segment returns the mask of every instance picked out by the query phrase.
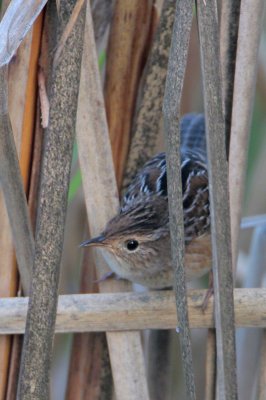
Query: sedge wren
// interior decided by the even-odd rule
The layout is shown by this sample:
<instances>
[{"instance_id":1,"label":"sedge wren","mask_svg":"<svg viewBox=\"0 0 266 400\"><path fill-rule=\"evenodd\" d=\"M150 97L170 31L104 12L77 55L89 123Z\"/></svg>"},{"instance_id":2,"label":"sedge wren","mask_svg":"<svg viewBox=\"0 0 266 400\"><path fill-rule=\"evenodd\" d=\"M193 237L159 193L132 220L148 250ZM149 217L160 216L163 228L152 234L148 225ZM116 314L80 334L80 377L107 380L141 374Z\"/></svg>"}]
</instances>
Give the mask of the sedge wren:
<instances>
[{"instance_id":1,"label":"sedge wren","mask_svg":"<svg viewBox=\"0 0 266 400\"><path fill-rule=\"evenodd\" d=\"M123 198L120 211L115 217L108 222L104 230L99 236L84 242L80 246L99 246L107 251L103 252L112 271L120 277L153 289L159 289L173 286L173 272L170 243L169 220L167 189L166 160L165 153L160 153L147 162L133 180ZM181 119L181 164L183 199L185 254L185 266L187 281L202 276L211 269L211 252L209 198L204 116L200 114L189 114Z\"/></svg>"}]
</instances>

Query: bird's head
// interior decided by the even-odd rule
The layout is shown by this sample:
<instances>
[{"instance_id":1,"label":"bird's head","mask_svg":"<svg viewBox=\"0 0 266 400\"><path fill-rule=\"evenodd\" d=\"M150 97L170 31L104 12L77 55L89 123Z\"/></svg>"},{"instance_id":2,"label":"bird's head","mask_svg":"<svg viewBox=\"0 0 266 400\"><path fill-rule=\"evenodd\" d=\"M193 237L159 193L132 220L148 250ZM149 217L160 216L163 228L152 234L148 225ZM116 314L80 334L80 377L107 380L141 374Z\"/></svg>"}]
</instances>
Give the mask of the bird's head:
<instances>
[{"instance_id":1,"label":"bird's head","mask_svg":"<svg viewBox=\"0 0 266 400\"><path fill-rule=\"evenodd\" d=\"M125 268L134 269L142 268L146 265L156 264L154 262L160 250L161 245L164 241L159 239L165 238L169 235L168 218L168 212L165 208L165 200L161 200L156 197L156 199L144 199L128 208L123 210L116 216L108 222L103 232L98 236L86 241L81 244L82 247L93 246L100 247L109 251L114 255L118 262L126 264Z\"/></svg>"}]
</instances>

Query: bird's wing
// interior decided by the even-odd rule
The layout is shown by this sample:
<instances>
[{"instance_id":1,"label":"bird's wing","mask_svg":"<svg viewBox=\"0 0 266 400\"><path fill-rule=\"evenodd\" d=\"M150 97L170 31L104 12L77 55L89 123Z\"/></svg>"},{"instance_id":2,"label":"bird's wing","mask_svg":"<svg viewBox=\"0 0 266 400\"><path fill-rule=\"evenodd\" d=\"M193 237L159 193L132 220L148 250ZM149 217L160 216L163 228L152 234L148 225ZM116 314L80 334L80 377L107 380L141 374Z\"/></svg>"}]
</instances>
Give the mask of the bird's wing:
<instances>
[{"instance_id":1,"label":"bird's wing","mask_svg":"<svg viewBox=\"0 0 266 400\"><path fill-rule=\"evenodd\" d=\"M197 153L191 151L182 153L182 162L181 166L182 176L183 202L185 236L187 244L194 237L204 234L209 231L210 225L209 194L208 175L206 162L202 156Z\"/></svg>"},{"instance_id":2,"label":"bird's wing","mask_svg":"<svg viewBox=\"0 0 266 400\"><path fill-rule=\"evenodd\" d=\"M187 192L189 182L189 187L194 187L198 181L198 177L194 177L194 173L201 173L202 169L207 178L206 159L205 122L203 114L188 114L181 119L181 162L182 184L184 196ZM124 196L121 207L122 211L131 206L133 202L140 199L140 197L158 195L163 197L167 197L167 189L166 162L165 153L159 153L147 162L144 166L138 173L129 186Z\"/></svg>"},{"instance_id":3,"label":"bird's wing","mask_svg":"<svg viewBox=\"0 0 266 400\"><path fill-rule=\"evenodd\" d=\"M130 207L132 203L139 199L143 196L152 196L157 194L161 196L167 197L167 189L166 168L166 164L165 153L159 153L146 163L133 180L129 186L124 196L121 208L123 210L128 207Z\"/></svg>"}]
</instances>

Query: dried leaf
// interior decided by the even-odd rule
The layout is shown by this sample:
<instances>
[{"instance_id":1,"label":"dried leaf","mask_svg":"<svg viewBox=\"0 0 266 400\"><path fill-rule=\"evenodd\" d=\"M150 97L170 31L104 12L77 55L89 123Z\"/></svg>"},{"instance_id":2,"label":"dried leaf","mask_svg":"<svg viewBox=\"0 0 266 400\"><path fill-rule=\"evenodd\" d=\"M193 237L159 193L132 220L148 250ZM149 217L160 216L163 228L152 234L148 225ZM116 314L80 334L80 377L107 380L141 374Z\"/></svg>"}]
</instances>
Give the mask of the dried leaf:
<instances>
[{"instance_id":1,"label":"dried leaf","mask_svg":"<svg viewBox=\"0 0 266 400\"><path fill-rule=\"evenodd\" d=\"M0 24L0 67L9 63L23 39L31 28L37 17L48 0L29 0L26 2L22 0L12 0L4 15L4 16Z\"/></svg>"}]
</instances>

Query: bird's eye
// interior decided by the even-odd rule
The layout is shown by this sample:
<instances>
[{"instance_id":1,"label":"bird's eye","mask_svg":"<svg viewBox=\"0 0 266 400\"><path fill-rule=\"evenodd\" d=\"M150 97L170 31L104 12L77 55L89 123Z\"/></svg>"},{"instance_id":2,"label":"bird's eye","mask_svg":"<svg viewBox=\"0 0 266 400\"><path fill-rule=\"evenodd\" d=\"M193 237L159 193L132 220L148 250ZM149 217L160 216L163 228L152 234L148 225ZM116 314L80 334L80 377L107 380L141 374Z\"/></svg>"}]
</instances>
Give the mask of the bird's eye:
<instances>
[{"instance_id":1,"label":"bird's eye","mask_svg":"<svg viewBox=\"0 0 266 400\"><path fill-rule=\"evenodd\" d=\"M126 246L126 247L129 251L133 251L136 250L139 245L138 241L133 239L131 239L125 242Z\"/></svg>"}]
</instances>

